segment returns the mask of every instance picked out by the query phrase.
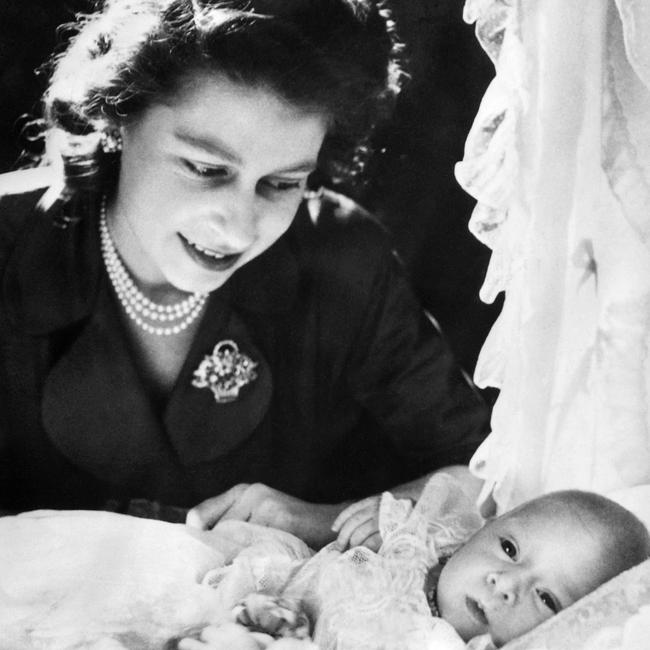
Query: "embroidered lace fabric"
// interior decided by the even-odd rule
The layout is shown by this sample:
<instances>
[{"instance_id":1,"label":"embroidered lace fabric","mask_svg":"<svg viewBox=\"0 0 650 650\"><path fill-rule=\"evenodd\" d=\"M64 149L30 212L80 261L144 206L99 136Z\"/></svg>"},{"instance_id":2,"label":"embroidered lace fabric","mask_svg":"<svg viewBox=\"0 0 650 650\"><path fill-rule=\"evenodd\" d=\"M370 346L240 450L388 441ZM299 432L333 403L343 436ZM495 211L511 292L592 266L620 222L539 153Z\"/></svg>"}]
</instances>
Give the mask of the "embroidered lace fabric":
<instances>
[{"instance_id":1,"label":"embroidered lace fabric","mask_svg":"<svg viewBox=\"0 0 650 650\"><path fill-rule=\"evenodd\" d=\"M383 495L380 508L380 528L384 543L377 554L361 546L342 553L331 544L308 559L291 557L273 540L261 540L242 551L230 566L215 570L206 576L206 581L213 585L223 599L224 609L252 591L275 594L302 602L315 625L314 640L321 650L419 650L423 649L452 650L466 647L451 626L441 619L432 617L424 589L425 576L441 555L448 555L480 527L482 521L473 505L453 479L446 475L437 475L430 481L417 505L413 507L410 501L394 499L389 493Z\"/></svg>"}]
</instances>

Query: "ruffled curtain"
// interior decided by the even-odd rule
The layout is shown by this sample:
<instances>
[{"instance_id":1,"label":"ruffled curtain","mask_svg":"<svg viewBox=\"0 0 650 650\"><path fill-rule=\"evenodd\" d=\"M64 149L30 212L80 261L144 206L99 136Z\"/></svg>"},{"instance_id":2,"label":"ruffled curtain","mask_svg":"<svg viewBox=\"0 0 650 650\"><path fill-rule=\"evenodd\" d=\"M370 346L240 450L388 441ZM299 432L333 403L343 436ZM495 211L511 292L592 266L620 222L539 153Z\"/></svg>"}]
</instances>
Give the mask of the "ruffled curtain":
<instances>
[{"instance_id":1,"label":"ruffled curtain","mask_svg":"<svg viewBox=\"0 0 650 650\"><path fill-rule=\"evenodd\" d=\"M463 19L476 25L477 38L494 64L496 75L486 92L466 144L464 159L456 167L457 181L478 201L469 228L493 253L480 298L491 303L499 292L505 292L504 307L482 350L474 377L478 385L500 388L492 419L492 433L472 459L472 470L486 480L485 499L490 492L500 512L540 493L574 486L614 496L650 523L650 30L649 0L466 0Z\"/></svg>"}]
</instances>

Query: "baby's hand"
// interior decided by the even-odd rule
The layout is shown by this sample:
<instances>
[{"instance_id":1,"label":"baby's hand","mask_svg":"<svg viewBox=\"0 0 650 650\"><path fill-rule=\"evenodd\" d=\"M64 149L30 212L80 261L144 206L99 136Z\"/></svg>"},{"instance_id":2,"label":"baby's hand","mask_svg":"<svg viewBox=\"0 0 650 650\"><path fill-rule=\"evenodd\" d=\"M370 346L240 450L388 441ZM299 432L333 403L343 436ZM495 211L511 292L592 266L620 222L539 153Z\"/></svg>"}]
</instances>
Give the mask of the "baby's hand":
<instances>
[{"instance_id":1,"label":"baby's hand","mask_svg":"<svg viewBox=\"0 0 650 650\"><path fill-rule=\"evenodd\" d=\"M377 495L366 498L349 506L340 513L332 525L332 530L339 535L335 543L339 550L343 551L350 547L359 546L365 546L374 551L378 551L382 543L382 539L379 530L379 509L381 497Z\"/></svg>"},{"instance_id":2,"label":"baby's hand","mask_svg":"<svg viewBox=\"0 0 650 650\"><path fill-rule=\"evenodd\" d=\"M234 620L255 632L262 632L275 637L291 637L301 639L308 638L310 633L310 624L308 616L301 608L299 602L292 600L261 594L252 594L247 597L233 609Z\"/></svg>"}]
</instances>

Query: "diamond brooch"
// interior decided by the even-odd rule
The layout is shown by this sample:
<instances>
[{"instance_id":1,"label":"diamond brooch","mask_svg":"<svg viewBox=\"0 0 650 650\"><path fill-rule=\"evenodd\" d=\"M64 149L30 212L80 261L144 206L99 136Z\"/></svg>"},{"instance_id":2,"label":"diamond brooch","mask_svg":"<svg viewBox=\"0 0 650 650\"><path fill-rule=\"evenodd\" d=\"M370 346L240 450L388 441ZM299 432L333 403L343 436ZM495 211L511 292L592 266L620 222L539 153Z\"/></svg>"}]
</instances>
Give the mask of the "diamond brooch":
<instances>
[{"instance_id":1,"label":"diamond brooch","mask_svg":"<svg viewBox=\"0 0 650 650\"><path fill-rule=\"evenodd\" d=\"M240 352L237 344L231 340L223 340L216 344L211 354L205 356L194 373L192 385L198 388L211 388L216 402L221 404L231 402L238 398L240 389L257 378L256 368L258 364L246 355Z\"/></svg>"}]
</instances>

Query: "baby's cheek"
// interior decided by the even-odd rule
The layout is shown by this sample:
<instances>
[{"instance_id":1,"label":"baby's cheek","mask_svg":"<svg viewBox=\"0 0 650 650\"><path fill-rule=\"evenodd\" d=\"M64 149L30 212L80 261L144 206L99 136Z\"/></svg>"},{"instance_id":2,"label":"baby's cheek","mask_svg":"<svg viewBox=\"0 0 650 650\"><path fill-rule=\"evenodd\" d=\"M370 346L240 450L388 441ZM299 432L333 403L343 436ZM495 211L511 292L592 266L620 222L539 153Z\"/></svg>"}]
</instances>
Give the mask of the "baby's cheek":
<instances>
[{"instance_id":1,"label":"baby's cheek","mask_svg":"<svg viewBox=\"0 0 650 650\"><path fill-rule=\"evenodd\" d=\"M493 621L491 626L490 633L495 646L499 647L525 634L553 616L554 614L550 611L546 614L541 612L534 607L524 607L507 612L501 621Z\"/></svg>"}]
</instances>

